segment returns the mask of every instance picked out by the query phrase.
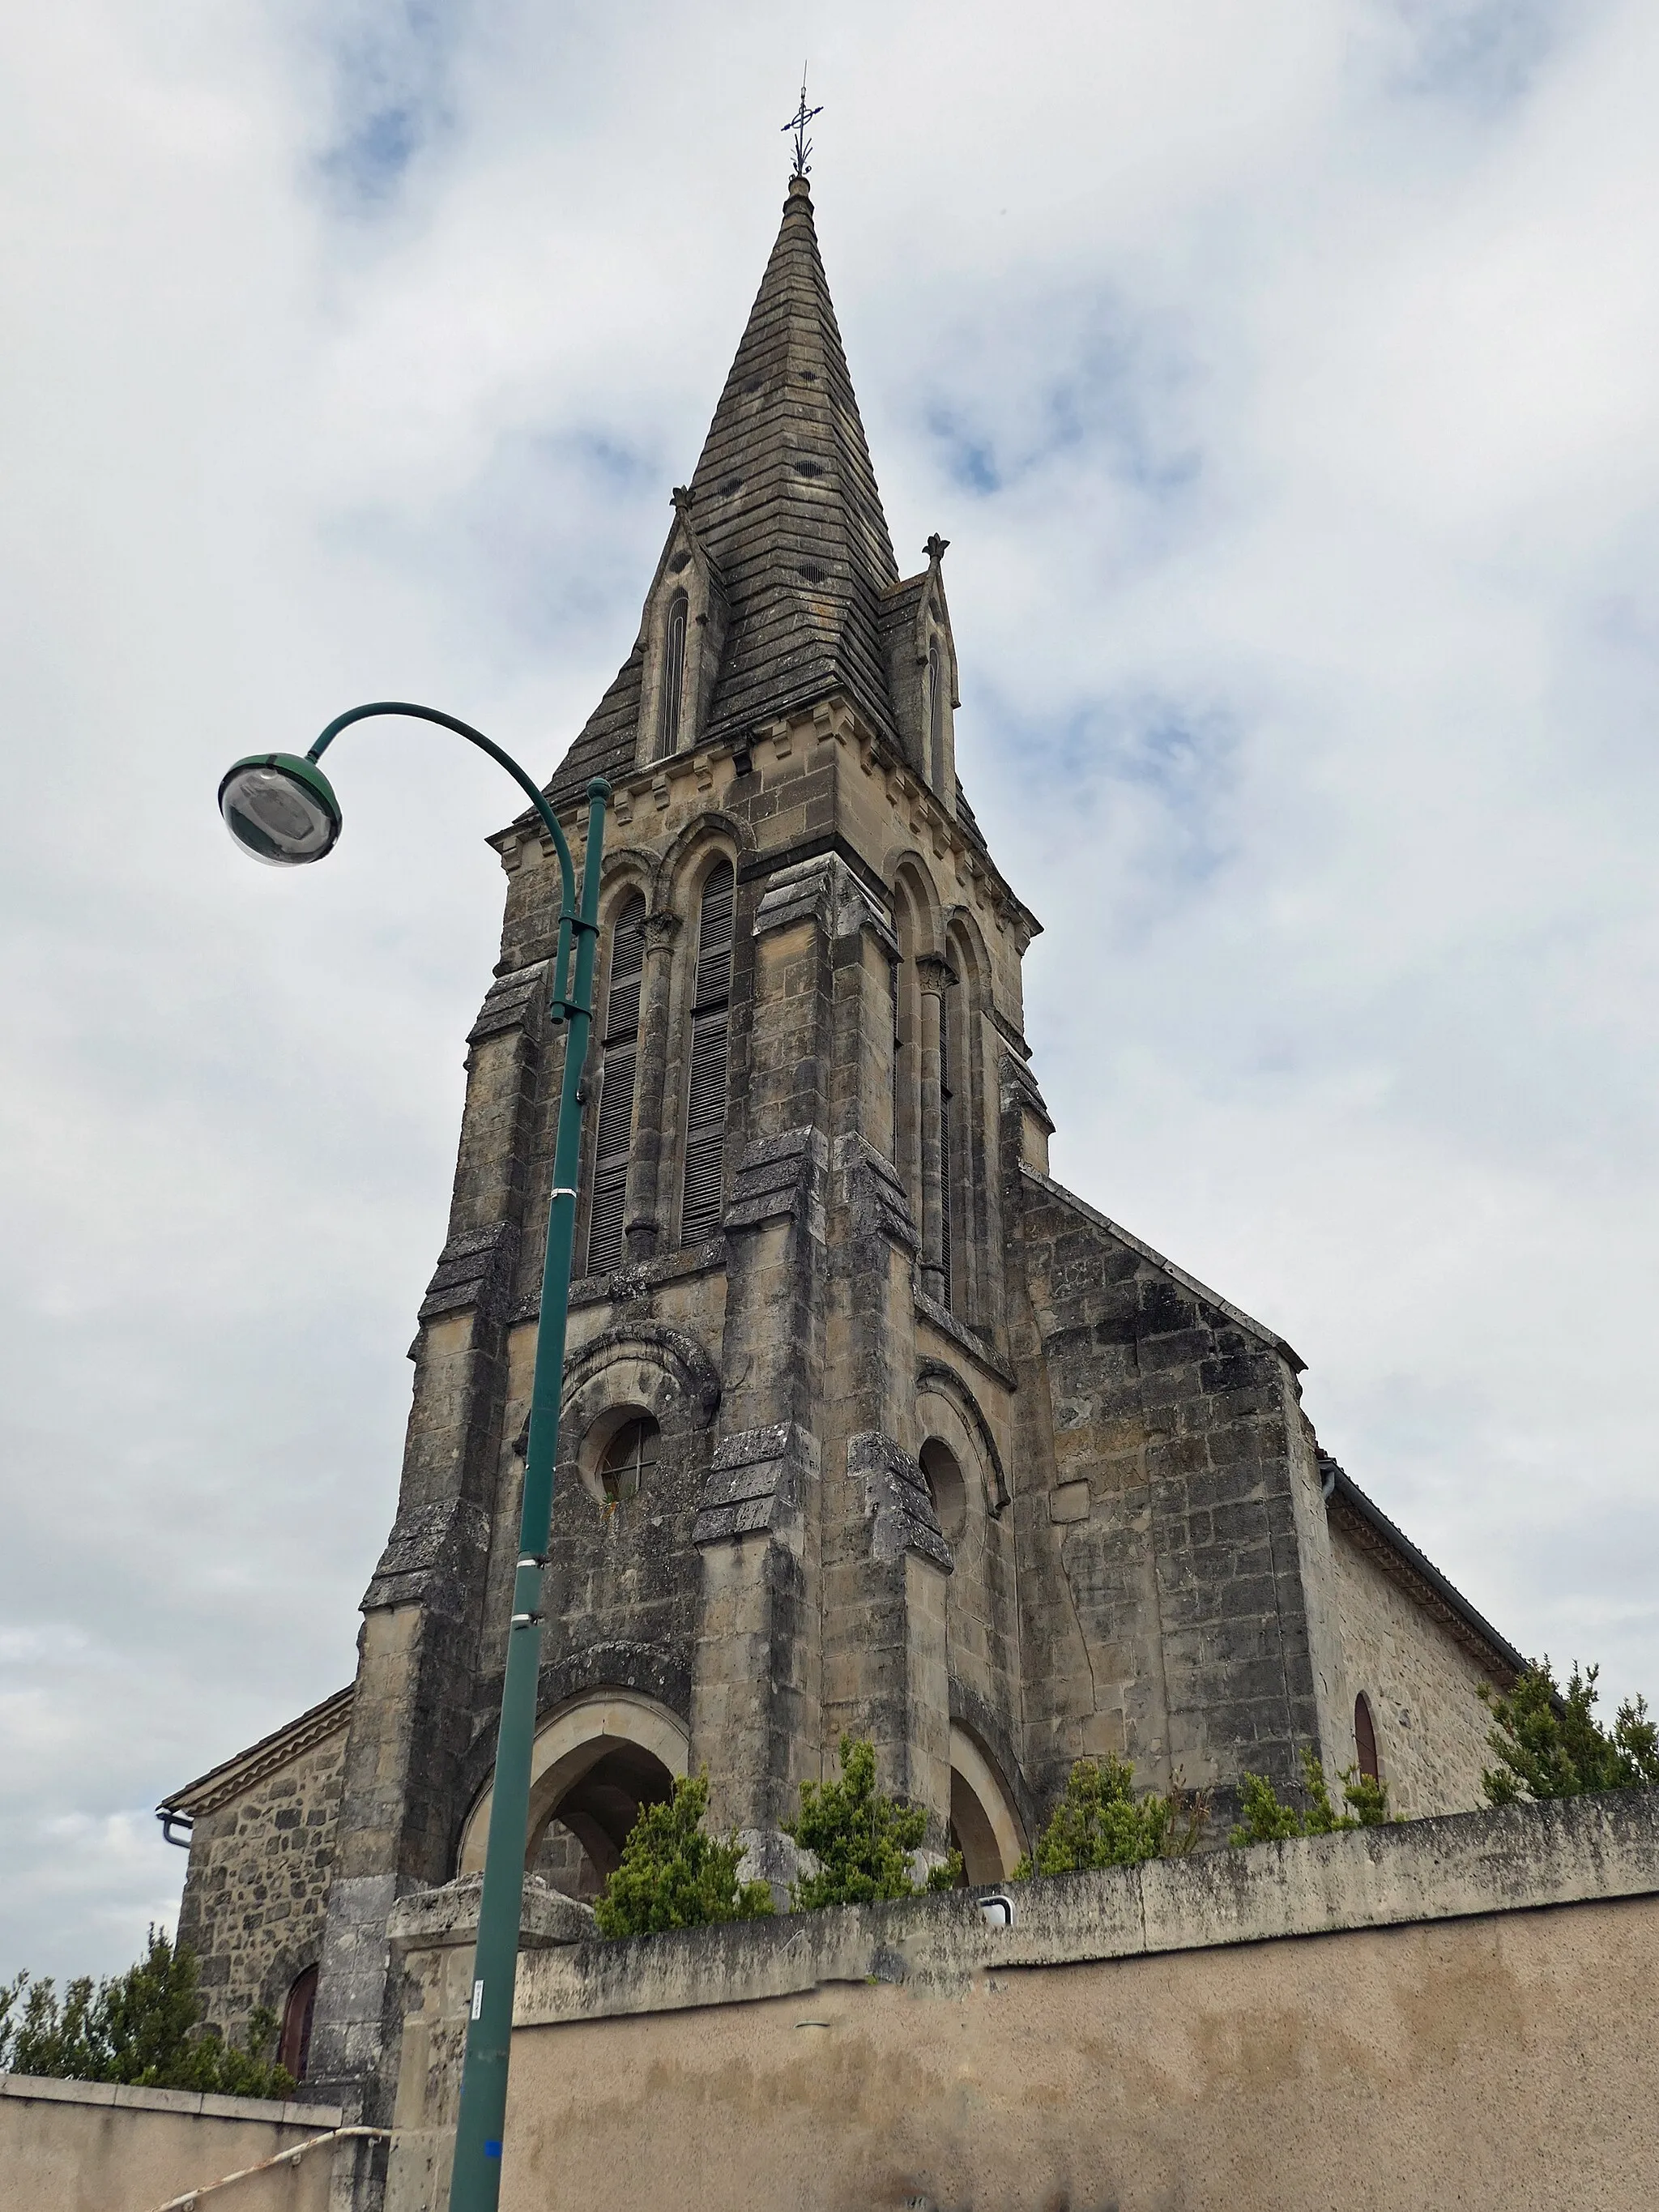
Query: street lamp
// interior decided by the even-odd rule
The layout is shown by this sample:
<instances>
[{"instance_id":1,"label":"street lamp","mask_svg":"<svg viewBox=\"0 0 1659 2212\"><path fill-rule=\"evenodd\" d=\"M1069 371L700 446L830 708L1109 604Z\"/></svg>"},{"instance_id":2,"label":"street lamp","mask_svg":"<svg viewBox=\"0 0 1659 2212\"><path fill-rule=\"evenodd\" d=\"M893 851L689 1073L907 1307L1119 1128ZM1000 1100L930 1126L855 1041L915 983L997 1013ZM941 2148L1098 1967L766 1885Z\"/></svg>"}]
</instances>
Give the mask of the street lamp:
<instances>
[{"instance_id":1,"label":"street lamp","mask_svg":"<svg viewBox=\"0 0 1659 2212\"><path fill-rule=\"evenodd\" d=\"M331 785L316 763L337 735L353 722L380 715L413 716L455 732L497 761L525 791L554 845L562 879L550 1019L568 1025L524 1479L520 1531L450 2197L451 2212L494 2212L498 2201L540 1658L543 1579L548 1549L563 1370L582 1108L580 1081L590 1028L605 808L611 787L597 777L588 784L589 818L579 908L572 856L559 823L537 784L513 758L466 723L434 709L402 702L358 706L329 723L305 757L279 753L250 756L234 763L219 787L221 814L241 848L268 866L303 866L326 856L338 839L342 814Z\"/></svg>"},{"instance_id":2,"label":"street lamp","mask_svg":"<svg viewBox=\"0 0 1659 2212\"><path fill-rule=\"evenodd\" d=\"M269 866L301 866L325 857L337 840L342 816L331 783L312 759L275 753L246 757L235 763L222 781L219 792L220 811L233 836L252 857Z\"/></svg>"}]
</instances>

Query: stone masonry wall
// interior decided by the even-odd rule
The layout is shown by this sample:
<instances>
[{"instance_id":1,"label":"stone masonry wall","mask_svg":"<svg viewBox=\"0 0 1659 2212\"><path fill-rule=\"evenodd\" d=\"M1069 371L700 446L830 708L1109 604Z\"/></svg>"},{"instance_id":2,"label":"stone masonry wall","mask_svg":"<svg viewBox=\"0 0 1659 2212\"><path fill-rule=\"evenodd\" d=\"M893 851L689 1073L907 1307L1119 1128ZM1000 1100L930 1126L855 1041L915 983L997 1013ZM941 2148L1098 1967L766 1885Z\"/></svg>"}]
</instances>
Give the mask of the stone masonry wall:
<instances>
[{"instance_id":1,"label":"stone masonry wall","mask_svg":"<svg viewBox=\"0 0 1659 2212\"><path fill-rule=\"evenodd\" d=\"M197 1815L178 1934L199 1956L207 2023L228 2035L240 2035L255 2008L265 2005L279 2014L293 1980L319 1957L340 1800L346 1736L343 1717L339 1729L211 1811Z\"/></svg>"},{"instance_id":2,"label":"stone masonry wall","mask_svg":"<svg viewBox=\"0 0 1659 2212\"><path fill-rule=\"evenodd\" d=\"M1480 1773L1492 1759L1485 1742L1492 1722L1475 1690L1486 1675L1480 1662L1419 1604L1360 1542L1344 1513L1335 1512L1331 1521L1336 1594L1352 1716L1352 1700L1362 1691L1368 1698L1376 1736L1382 1778L1388 1784L1391 1809L1407 1820L1478 1809L1483 1803ZM1350 1735L1344 1758L1355 1756Z\"/></svg>"},{"instance_id":3,"label":"stone masonry wall","mask_svg":"<svg viewBox=\"0 0 1659 2212\"><path fill-rule=\"evenodd\" d=\"M1021 1553L1028 1778L1044 1805L1056 1796L1073 1759L1115 1750L1133 1759L1143 1785L1179 1778L1211 1795L1218 1819L1226 1819L1245 1768L1293 1785L1300 1747L1321 1742L1316 1672L1328 1679L1336 1654L1312 1652L1299 1519L1317 1504L1317 1484L1286 1348L1054 1184L1024 1171L1023 1246L1031 1334L1022 1348L1023 1474L1015 1498Z\"/></svg>"}]
</instances>

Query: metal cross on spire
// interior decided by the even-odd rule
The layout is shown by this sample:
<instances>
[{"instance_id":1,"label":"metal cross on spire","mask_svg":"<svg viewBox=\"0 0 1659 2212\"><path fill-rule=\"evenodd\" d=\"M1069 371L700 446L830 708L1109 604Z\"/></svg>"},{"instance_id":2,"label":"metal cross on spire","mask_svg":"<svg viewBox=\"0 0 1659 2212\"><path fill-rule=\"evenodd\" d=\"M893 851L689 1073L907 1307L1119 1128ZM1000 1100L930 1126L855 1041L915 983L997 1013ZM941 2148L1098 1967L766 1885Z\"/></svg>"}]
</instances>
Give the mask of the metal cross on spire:
<instances>
[{"instance_id":1,"label":"metal cross on spire","mask_svg":"<svg viewBox=\"0 0 1659 2212\"><path fill-rule=\"evenodd\" d=\"M808 175L812 143L805 135L807 125L823 109L807 106L806 67L805 64L798 111L782 128L783 134L794 133L794 146L792 176L804 178Z\"/></svg>"}]
</instances>

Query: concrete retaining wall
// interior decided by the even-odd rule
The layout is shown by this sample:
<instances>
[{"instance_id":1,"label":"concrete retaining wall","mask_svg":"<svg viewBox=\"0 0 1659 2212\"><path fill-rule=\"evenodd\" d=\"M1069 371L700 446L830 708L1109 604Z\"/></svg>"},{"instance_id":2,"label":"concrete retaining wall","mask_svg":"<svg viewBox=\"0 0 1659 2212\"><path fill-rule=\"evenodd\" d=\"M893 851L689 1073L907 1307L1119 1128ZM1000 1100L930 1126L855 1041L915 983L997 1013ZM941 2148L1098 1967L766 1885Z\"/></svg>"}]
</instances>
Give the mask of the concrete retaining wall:
<instances>
[{"instance_id":1,"label":"concrete retaining wall","mask_svg":"<svg viewBox=\"0 0 1659 2212\"><path fill-rule=\"evenodd\" d=\"M536 1948L521 1960L501 2202L503 2212L771 2212L771 2208L998 2208L998 2212L1303 2212L1455 2205L1463 2212L1646 2208L1659 2190L1659 1793L1632 1793L1433 1820L1009 1887L1012 1926L990 1926L972 1893L612 1944L570 1940L573 1907L528 1906ZM400 1906L409 2020L387 2212L423 2212L443 2203L476 1884Z\"/></svg>"},{"instance_id":2,"label":"concrete retaining wall","mask_svg":"<svg viewBox=\"0 0 1659 2212\"><path fill-rule=\"evenodd\" d=\"M253 2166L339 2125L340 2114L328 2107L12 2075L0 2077L0 2212L151 2212L173 2197ZM230 2212L327 2212L335 2160L353 2157L356 2145L313 2151L297 2162L237 2184L211 2203Z\"/></svg>"}]
</instances>

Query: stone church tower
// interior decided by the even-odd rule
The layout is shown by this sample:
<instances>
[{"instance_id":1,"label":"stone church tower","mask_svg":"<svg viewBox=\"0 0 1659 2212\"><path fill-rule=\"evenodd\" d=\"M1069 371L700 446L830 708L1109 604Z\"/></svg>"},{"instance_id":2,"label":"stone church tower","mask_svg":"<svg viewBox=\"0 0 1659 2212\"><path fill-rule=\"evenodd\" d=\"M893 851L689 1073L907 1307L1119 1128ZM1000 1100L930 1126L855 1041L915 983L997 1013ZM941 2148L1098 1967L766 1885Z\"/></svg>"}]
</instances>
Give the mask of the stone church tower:
<instances>
[{"instance_id":1,"label":"stone church tower","mask_svg":"<svg viewBox=\"0 0 1659 2212\"><path fill-rule=\"evenodd\" d=\"M1474 1684L1512 1678L1516 1656L1316 1446L1288 1345L1048 1177L1047 1115L1024 1032L1021 959L1039 924L997 866L955 771L958 671L939 536L908 578L896 561L818 252L808 185L799 178L700 459L674 509L632 652L547 787L575 838L591 775L616 789L604 866L601 948L528 1857L566 1888L591 1895L641 1805L706 1766L716 1823L741 1828L759 1869L787 1879L785 1821L846 1730L874 1739L882 1784L926 1807L932 1846L959 1843L972 1881L1001 1878L1035 1837L1079 1755L1121 1752L1143 1783L1206 1790L1219 1841L1247 1768L1293 1789L1301 1747L1381 1772L1407 1815L1474 1804L1486 1723ZM394 1900L481 1863L509 1601L563 1035L544 1019L559 878L533 815L495 838L508 881L501 957L474 1027L449 1234L419 1316L411 1413L396 1523L367 1591L356 1686L176 1794L165 1810L195 1824L181 1933L200 1952L216 2019L232 2027L260 2001L287 2008L285 2050L312 2091L372 2120L390 2112L402 2016L386 1925Z\"/></svg>"}]
</instances>

